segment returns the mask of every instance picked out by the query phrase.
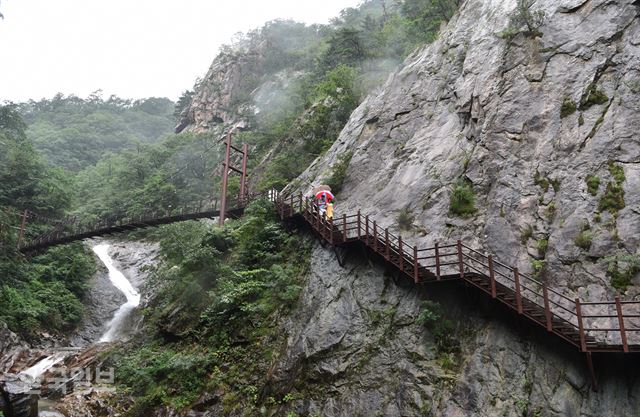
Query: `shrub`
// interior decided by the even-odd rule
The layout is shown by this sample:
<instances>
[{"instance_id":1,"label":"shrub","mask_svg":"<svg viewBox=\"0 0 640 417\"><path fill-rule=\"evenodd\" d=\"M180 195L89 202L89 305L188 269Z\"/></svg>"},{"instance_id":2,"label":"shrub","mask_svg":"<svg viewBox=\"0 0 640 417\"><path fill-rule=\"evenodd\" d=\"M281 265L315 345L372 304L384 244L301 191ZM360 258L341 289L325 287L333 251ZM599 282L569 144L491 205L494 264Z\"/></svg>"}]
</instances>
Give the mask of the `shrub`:
<instances>
[{"instance_id":1,"label":"shrub","mask_svg":"<svg viewBox=\"0 0 640 417\"><path fill-rule=\"evenodd\" d=\"M527 225L527 227L526 228L522 230L520 238L522 244L525 245L529 239L533 236L533 228L531 225Z\"/></svg>"},{"instance_id":2,"label":"shrub","mask_svg":"<svg viewBox=\"0 0 640 417\"><path fill-rule=\"evenodd\" d=\"M548 180L537 171L536 171L534 175L534 183L542 188L542 189L545 193L548 191L549 187L550 184Z\"/></svg>"},{"instance_id":3,"label":"shrub","mask_svg":"<svg viewBox=\"0 0 640 417\"><path fill-rule=\"evenodd\" d=\"M454 330L454 325L452 321L444 318L442 309L439 303L432 301L423 301L421 304L422 310L416 319L416 323L432 330L436 345L437 352L443 356L458 353L460 349L460 345L459 341L455 339L453 334Z\"/></svg>"},{"instance_id":4,"label":"shrub","mask_svg":"<svg viewBox=\"0 0 640 417\"><path fill-rule=\"evenodd\" d=\"M623 166L617 165L611 161L610 161L608 165L608 169L611 174L615 180L618 184L621 184L626 180Z\"/></svg>"},{"instance_id":5,"label":"shrub","mask_svg":"<svg viewBox=\"0 0 640 417\"><path fill-rule=\"evenodd\" d=\"M531 259L531 264L533 271L533 277L537 279L538 278L539 278L546 263L546 261L544 260L539 260L533 259L532 261Z\"/></svg>"},{"instance_id":6,"label":"shrub","mask_svg":"<svg viewBox=\"0 0 640 417\"><path fill-rule=\"evenodd\" d=\"M591 231L587 230L582 230L576 237L573 242L580 248L586 251L590 249L592 242L592 235Z\"/></svg>"},{"instance_id":7,"label":"shrub","mask_svg":"<svg viewBox=\"0 0 640 417\"><path fill-rule=\"evenodd\" d=\"M398 214L396 218L397 223L400 230L404 230L406 231L411 229L413 224L414 218L412 214L408 208L403 208Z\"/></svg>"},{"instance_id":8,"label":"shrub","mask_svg":"<svg viewBox=\"0 0 640 417\"><path fill-rule=\"evenodd\" d=\"M577 106L575 102L568 97L565 97L562 103L560 113L561 118L564 118L575 113L577 109Z\"/></svg>"},{"instance_id":9,"label":"shrub","mask_svg":"<svg viewBox=\"0 0 640 417\"><path fill-rule=\"evenodd\" d=\"M624 191L621 185L612 182L608 182L605 192L600 201L598 207L598 211L604 211L606 210L614 214L625 207L624 195Z\"/></svg>"},{"instance_id":10,"label":"shrub","mask_svg":"<svg viewBox=\"0 0 640 417\"><path fill-rule=\"evenodd\" d=\"M631 254L627 255L618 255L606 258L604 259L608 264L607 272L610 278L611 285L615 288L623 292L624 292L631 283L632 278L640 271L640 256L636 254Z\"/></svg>"},{"instance_id":11,"label":"shrub","mask_svg":"<svg viewBox=\"0 0 640 417\"><path fill-rule=\"evenodd\" d=\"M538 251L540 255L544 257L548 248L548 238L545 237L538 240L536 246Z\"/></svg>"},{"instance_id":12,"label":"shrub","mask_svg":"<svg viewBox=\"0 0 640 417\"><path fill-rule=\"evenodd\" d=\"M526 36L534 37L541 36L541 33L538 29L543 25L545 17L544 11L540 10L534 10L533 6L536 0L517 0L517 5L515 10L510 15L509 25L505 30L500 33L501 37L509 40L522 33Z\"/></svg>"},{"instance_id":13,"label":"shrub","mask_svg":"<svg viewBox=\"0 0 640 417\"><path fill-rule=\"evenodd\" d=\"M587 190L592 196L596 196L599 189L600 183L600 178L596 176L592 175L590 175L586 177Z\"/></svg>"},{"instance_id":14,"label":"shrub","mask_svg":"<svg viewBox=\"0 0 640 417\"><path fill-rule=\"evenodd\" d=\"M598 207L599 211L607 210L613 214L625 207L624 194L625 194L622 185L625 180L624 168L623 167L612 162L610 162L608 168L615 182L609 182L601 199Z\"/></svg>"},{"instance_id":15,"label":"shrub","mask_svg":"<svg viewBox=\"0 0 640 417\"><path fill-rule=\"evenodd\" d=\"M346 177L347 170L353 155L353 152L348 152L343 154L338 157L338 161L333 165L332 170L331 176L324 182L331 187L333 193L337 194L341 191L344 181Z\"/></svg>"},{"instance_id":16,"label":"shrub","mask_svg":"<svg viewBox=\"0 0 640 417\"><path fill-rule=\"evenodd\" d=\"M595 105L599 105L607 103L609 99L608 97L596 84L592 83L587 88L582 96L580 103L580 110L585 110Z\"/></svg>"},{"instance_id":17,"label":"shrub","mask_svg":"<svg viewBox=\"0 0 640 417\"><path fill-rule=\"evenodd\" d=\"M555 202L552 202L548 205L547 210L547 215L549 220L552 221L555 217L557 210L557 206L556 208Z\"/></svg>"},{"instance_id":18,"label":"shrub","mask_svg":"<svg viewBox=\"0 0 640 417\"><path fill-rule=\"evenodd\" d=\"M475 203L475 197L472 186L467 182L460 181L455 185L453 187L450 202L450 213L457 216L464 217L468 217L472 215L476 212Z\"/></svg>"}]
</instances>

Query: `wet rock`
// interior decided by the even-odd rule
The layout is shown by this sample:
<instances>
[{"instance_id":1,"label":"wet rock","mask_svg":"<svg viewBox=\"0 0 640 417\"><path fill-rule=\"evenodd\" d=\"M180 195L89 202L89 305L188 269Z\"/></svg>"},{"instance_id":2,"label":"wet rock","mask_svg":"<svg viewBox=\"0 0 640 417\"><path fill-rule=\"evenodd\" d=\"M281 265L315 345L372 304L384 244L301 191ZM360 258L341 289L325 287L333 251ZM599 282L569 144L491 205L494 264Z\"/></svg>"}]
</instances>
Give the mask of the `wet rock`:
<instances>
[{"instance_id":1,"label":"wet rock","mask_svg":"<svg viewBox=\"0 0 640 417\"><path fill-rule=\"evenodd\" d=\"M32 385L28 380L24 379L17 375L4 373L0 378L0 410L4 412L6 416L17 417L38 417L38 395L32 392Z\"/></svg>"}]
</instances>

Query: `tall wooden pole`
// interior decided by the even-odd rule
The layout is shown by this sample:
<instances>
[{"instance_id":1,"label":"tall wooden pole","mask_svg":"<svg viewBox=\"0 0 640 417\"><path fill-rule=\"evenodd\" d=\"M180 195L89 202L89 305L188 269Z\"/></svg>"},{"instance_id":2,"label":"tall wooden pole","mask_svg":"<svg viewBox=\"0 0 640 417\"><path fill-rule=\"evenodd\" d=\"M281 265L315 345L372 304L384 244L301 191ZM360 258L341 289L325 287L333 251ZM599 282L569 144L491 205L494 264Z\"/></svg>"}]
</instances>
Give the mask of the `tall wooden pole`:
<instances>
[{"instance_id":1,"label":"tall wooden pole","mask_svg":"<svg viewBox=\"0 0 640 417\"><path fill-rule=\"evenodd\" d=\"M223 164L222 189L220 210L219 217L219 225L222 226L224 225L226 214L226 208L227 192L230 161L231 139L231 135L230 131L227 135L226 143L225 158Z\"/></svg>"}]
</instances>

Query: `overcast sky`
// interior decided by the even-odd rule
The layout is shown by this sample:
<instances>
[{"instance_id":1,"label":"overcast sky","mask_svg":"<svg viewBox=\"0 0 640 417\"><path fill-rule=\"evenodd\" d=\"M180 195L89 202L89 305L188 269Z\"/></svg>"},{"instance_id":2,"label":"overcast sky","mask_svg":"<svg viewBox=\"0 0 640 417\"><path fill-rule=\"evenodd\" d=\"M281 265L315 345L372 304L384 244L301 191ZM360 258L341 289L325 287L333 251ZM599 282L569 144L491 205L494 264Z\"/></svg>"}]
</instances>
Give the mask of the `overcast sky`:
<instances>
[{"instance_id":1,"label":"overcast sky","mask_svg":"<svg viewBox=\"0 0 640 417\"><path fill-rule=\"evenodd\" d=\"M220 45L229 42L235 33L259 27L266 21L278 18L289 18L310 23L326 23L344 8L357 5L360 0L84 0L0 0L0 11L5 17L0 22L0 100L23 101L30 99L50 98L58 92L86 97L91 92L102 88L105 98L114 93L123 98L164 97L176 100L181 92L192 87L196 78L204 76Z\"/></svg>"}]
</instances>

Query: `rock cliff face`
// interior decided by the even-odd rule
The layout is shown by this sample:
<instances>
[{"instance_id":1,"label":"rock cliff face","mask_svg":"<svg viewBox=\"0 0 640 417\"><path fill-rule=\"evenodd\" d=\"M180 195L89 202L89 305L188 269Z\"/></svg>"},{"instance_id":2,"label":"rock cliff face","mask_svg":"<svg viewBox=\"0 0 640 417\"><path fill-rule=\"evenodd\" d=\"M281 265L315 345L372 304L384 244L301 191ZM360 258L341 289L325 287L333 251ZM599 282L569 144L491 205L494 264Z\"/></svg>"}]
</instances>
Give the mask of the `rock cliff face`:
<instances>
[{"instance_id":1,"label":"rock cliff face","mask_svg":"<svg viewBox=\"0 0 640 417\"><path fill-rule=\"evenodd\" d=\"M302 178L307 183L317 183L327 176L339 155L354 151L339 207L347 211L357 208L377 219L380 225L396 227L396 215L403 209L413 218L414 239L422 245L459 238L490 251L504 261L532 274L532 260L543 260L541 273L572 296L587 298L612 297L613 293L604 258L611 255L637 254L640 225L640 139L637 132L640 121L638 99L640 95L640 30L638 1L538 1L535 6L546 13L541 37L533 38L520 34L510 41L498 36L507 26L516 0L468 1L464 3L461 10L436 42L411 56L400 71L392 75L378 94L368 97L356 111L331 150L311 166ZM450 215L450 199L455 183L474 192L476 212L467 218ZM639 292L630 270L631 286L626 296L633 299ZM545 251L535 247L539 240L547 241ZM591 241L590 246L578 238L581 232Z\"/></svg>"},{"instance_id":2,"label":"rock cliff face","mask_svg":"<svg viewBox=\"0 0 640 417\"><path fill-rule=\"evenodd\" d=\"M408 242L423 247L439 242L461 239L528 273L539 275L570 298L612 299L618 288L627 300L640 297L637 269L629 265L638 259L638 232L640 228L640 104L640 2L629 0L538 0L534 7L545 14L538 38L521 33L510 39L500 37L516 4L515 0L468 0L434 43L410 56L401 70L391 76L378 93L370 96L354 113L334 146L301 176L302 183L317 184L327 177L340 154L354 152L336 212L362 210L384 227L398 228L397 217L402 210L411 220L411 231L402 233ZM433 294L457 324L455 334L462 341L461 366L452 368L436 354L432 335L412 322L419 313L421 295L394 282L380 265L361 262L340 270L331 252L318 248L314 253L314 267L298 313L289 325L290 341L274 374L275 381L286 386L310 386L307 400L300 402L300 411L330 416L374 415L497 416L575 416L636 415L640 399L640 381L627 370L637 363L628 361L617 367L596 361L601 391L591 392L585 364L580 354L509 318L503 311L467 299L463 287ZM475 212L463 218L451 213L451 195L455 185L475 195Z\"/></svg>"}]
</instances>

